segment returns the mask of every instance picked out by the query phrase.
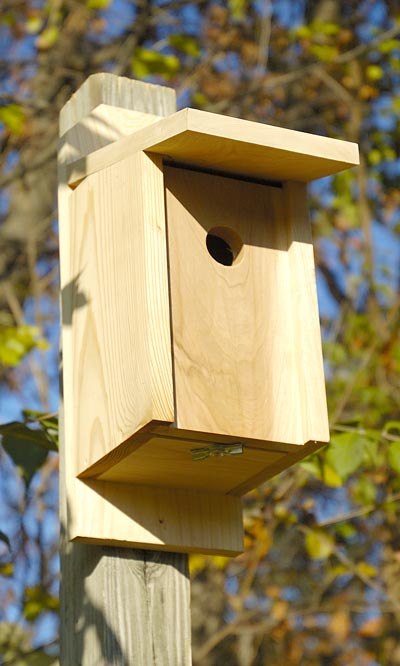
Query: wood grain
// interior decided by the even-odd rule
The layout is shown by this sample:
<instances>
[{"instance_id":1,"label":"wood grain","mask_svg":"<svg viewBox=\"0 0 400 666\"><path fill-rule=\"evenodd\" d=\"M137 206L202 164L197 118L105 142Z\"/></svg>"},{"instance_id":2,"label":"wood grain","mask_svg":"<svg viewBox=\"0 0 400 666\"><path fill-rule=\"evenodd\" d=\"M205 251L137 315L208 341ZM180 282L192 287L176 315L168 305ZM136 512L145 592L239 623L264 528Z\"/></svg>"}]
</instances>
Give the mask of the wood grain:
<instances>
[{"instance_id":1,"label":"wood grain","mask_svg":"<svg viewBox=\"0 0 400 666\"><path fill-rule=\"evenodd\" d=\"M62 139L70 129L76 126L97 107L104 104L116 108L116 122L111 124L120 135L115 134L115 141L125 135L126 129L124 125L118 125L120 118L119 110L123 108L133 112L132 118L136 117L137 113L150 114L160 117L172 115L176 109L176 97L174 89L152 84L148 84L123 77L104 72L90 75L82 85L68 101L61 110L59 120L61 144L65 143ZM80 141L87 138L91 146L97 135L91 137L84 131ZM96 151L102 144L100 138L100 145L93 145ZM86 155L85 147L82 152Z\"/></svg>"},{"instance_id":2,"label":"wood grain","mask_svg":"<svg viewBox=\"0 0 400 666\"><path fill-rule=\"evenodd\" d=\"M244 176L249 176L272 180L292 180L306 182L332 174L359 164L358 145L353 143L219 115L192 109L184 109L156 123L152 126L107 146L70 166L68 178L71 185L75 185L85 177L110 165L139 150L155 153L178 161L211 169L217 169Z\"/></svg>"},{"instance_id":3,"label":"wood grain","mask_svg":"<svg viewBox=\"0 0 400 666\"><path fill-rule=\"evenodd\" d=\"M319 333L320 324L317 297L314 256L307 200L307 190L304 183L284 183L283 194L285 205L285 218L288 224L290 272L290 284L289 288L293 311L293 324L296 332L297 375L299 379L300 409L304 441L313 440L328 442L330 438L321 343L321 337Z\"/></svg>"},{"instance_id":4,"label":"wood grain","mask_svg":"<svg viewBox=\"0 0 400 666\"><path fill-rule=\"evenodd\" d=\"M76 544L71 544L71 551L63 561L63 585L69 587L64 596L64 610L60 627L62 644L61 666L68 666L157 666L187 666L191 665L190 646L190 616L188 612L188 601L190 594L190 584L186 557L180 554L160 552L134 551L122 548Z\"/></svg>"},{"instance_id":5,"label":"wood grain","mask_svg":"<svg viewBox=\"0 0 400 666\"><path fill-rule=\"evenodd\" d=\"M326 441L327 421L324 387L315 403L315 394L323 383L317 303L308 281L313 269L312 247L310 243L293 245L297 217L292 224L285 202L286 191L279 188L181 169L165 167L168 226L177 428L229 435L235 437L301 445L310 440ZM206 246L207 232L217 226L234 230L243 241L243 249L233 266L221 265L210 256ZM309 375L316 380L316 388L303 393ZM297 304L298 292L309 286ZM308 351L302 361L299 346ZM296 297L292 299L292 291L297 280ZM306 431L303 422L304 417L308 420ZM309 322L303 327L303 317Z\"/></svg>"},{"instance_id":6,"label":"wood grain","mask_svg":"<svg viewBox=\"0 0 400 666\"><path fill-rule=\"evenodd\" d=\"M107 169L86 179L71 195L71 243L68 275L63 278L62 287L65 291L72 282L76 284L71 305L72 353L66 372L72 372L71 388L73 396L74 446L77 453L77 474L87 468L152 420L174 422L174 405L172 381L166 241L162 170L156 160L142 153L138 153Z\"/></svg>"},{"instance_id":7,"label":"wood grain","mask_svg":"<svg viewBox=\"0 0 400 666\"><path fill-rule=\"evenodd\" d=\"M87 499L94 501L94 506L101 510L95 513L89 505L87 510L79 512L72 528L71 538L81 541L131 547L133 545L142 548L176 552L193 552L210 554L235 555L243 550L242 506L239 498L218 493L181 489L118 483L98 480L80 481L76 494L82 506L87 506Z\"/></svg>"},{"instance_id":8,"label":"wood grain","mask_svg":"<svg viewBox=\"0 0 400 666\"><path fill-rule=\"evenodd\" d=\"M65 164L69 164L80 158L85 156L117 140L122 136L131 134L157 121L162 117L156 115L113 106L106 104L99 104L83 118L64 133L60 140L59 151L59 158Z\"/></svg>"},{"instance_id":9,"label":"wood grain","mask_svg":"<svg viewBox=\"0 0 400 666\"><path fill-rule=\"evenodd\" d=\"M243 453L238 455L212 456L204 460L193 462L190 451L194 448L203 446L207 443L180 440L172 438L153 437L142 446L121 461L97 476L98 479L172 488L182 488L219 493L228 493L237 486L252 477L262 469L285 457L285 453L245 445Z\"/></svg>"},{"instance_id":10,"label":"wood grain","mask_svg":"<svg viewBox=\"0 0 400 666\"><path fill-rule=\"evenodd\" d=\"M70 415L73 404L71 373L65 372L64 384L67 404L67 419L63 418L62 395L60 410L60 508L61 530L61 589L60 660L61 666L124 666L149 666L190 665L190 588L187 556L182 554L102 547L69 541L74 521L86 506L77 504L78 490L85 485L75 478L76 462L71 453L73 425ZM175 111L175 96L173 91L123 79L122 83L109 75L97 74L90 78L83 91L76 94L73 102L65 107L60 120L60 135L64 134L96 106L103 103L120 107L127 106L138 111L161 115ZM64 276L67 270L70 253L70 217L69 208L71 193L68 187L64 158L59 158L59 222L62 248L61 271ZM86 497L78 497L101 516L102 506L99 495L86 487ZM63 331L63 354L71 354L72 329L67 324ZM63 312L68 320L74 290L66 290L63 301ZM85 155L85 141L91 146L96 137L86 135L79 147Z\"/></svg>"}]
</instances>

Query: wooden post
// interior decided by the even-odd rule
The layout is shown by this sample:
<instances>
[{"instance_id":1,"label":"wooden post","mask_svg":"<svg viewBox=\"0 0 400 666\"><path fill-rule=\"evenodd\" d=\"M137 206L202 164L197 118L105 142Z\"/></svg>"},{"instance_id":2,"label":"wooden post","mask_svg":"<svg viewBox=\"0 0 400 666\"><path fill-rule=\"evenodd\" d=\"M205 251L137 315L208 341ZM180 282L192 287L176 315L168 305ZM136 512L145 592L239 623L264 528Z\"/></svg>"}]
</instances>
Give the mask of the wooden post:
<instances>
[{"instance_id":1,"label":"wooden post","mask_svg":"<svg viewBox=\"0 0 400 666\"><path fill-rule=\"evenodd\" d=\"M187 555L162 552L153 552L73 543L69 541L68 510L65 488L65 480L68 473L68 451L64 451L62 434L60 449L61 583L60 664L66 666L186 666L191 663L190 636L190 590ZM59 190L59 210L68 206L69 187L66 183L66 166L77 159L132 132L139 128L175 111L175 96L173 91L164 87L146 84L107 74L92 75L64 107L60 115ZM62 226L64 221L60 219L60 235L68 233ZM62 423L61 433L68 426ZM149 115L143 120L143 112Z\"/></svg>"}]
</instances>

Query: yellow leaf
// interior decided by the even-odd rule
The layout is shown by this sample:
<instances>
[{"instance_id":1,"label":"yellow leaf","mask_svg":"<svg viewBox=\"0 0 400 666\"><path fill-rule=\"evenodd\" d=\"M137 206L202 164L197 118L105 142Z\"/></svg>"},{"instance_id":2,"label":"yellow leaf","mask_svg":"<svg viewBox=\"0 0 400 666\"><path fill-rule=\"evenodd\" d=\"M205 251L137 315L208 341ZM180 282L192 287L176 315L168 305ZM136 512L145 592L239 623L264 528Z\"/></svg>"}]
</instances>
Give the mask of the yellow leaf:
<instances>
[{"instance_id":1,"label":"yellow leaf","mask_svg":"<svg viewBox=\"0 0 400 666\"><path fill-rule=\"evenodd\" d=\"M32 16L27 19L27 20L25 24L25 32L28 34L37 34L41 29L43 25L43 20L38 16Z\"/></svg>"},{"instance_id":2,"label":"yellow leaf","mask_svg":"<svg viewBox=\"0 0 400 666\"><path fill-rule=\"evenodd\" d=\"M375 166L381 162L382 158L381 152L377 149L372 149L368 154L368 160L371 165Z\"/></svg>"},{"instance_id":3,"label":"yellow leaf","mask_svg":"<svg viewBox=\"0 0 400 666\"><path fill-rule=\"evenodd\" d=\"M110 4L110 0L87 0L87 7L94 10L99 9L106 9Z\"/></svg>"},{"instance_id":4,"label":"yellow leaf","mask_svg":"<svg viewBox=\"0 0 400 666\"><path fill-rule=\"evenodd\" d=\"M215 568L222 570L224 570L230 560L230 558L222 556L211 556L210 559Z\"/></svg>"},{"instance_id":5,"label":"yellow leaf","mask_svg":"<svg viewBox=\"0 0 400 666\"><path fill-rule=\"evenodd\" d=\"M14 567L12 562L1 565L0 566L0 575L7 577L12 576L14 571Z\"/></svg>"},{"instance_id":6,"label":"yellow leaf","mask_svg":"<svg viewBox=\"0 0 400 666\"><path fill-rule=\"evenodd\" d=\"M36 41L36 45L39 50L47 50L51 48L57 41L59 37L59 28L56 26L48 26L41 32Z\"/></svg>"},{"instance_id":7,"label":"yellow leaf","mask_svg":"<svg viewBox=\"0 0 400 666\"><path fill-rule=\"evenodd\" d=\"M372 81L377 81L381 79L384 75L384 72L382 68L377 65L369 65L366 69L366 76Z\"/></svg>"},{"instance_id":8,"label":"yellow leaf","mask_svg":"<svg viewBox=\"0 0 400 666\"><path fill-rule=\"evenodd\" d=\"M205 568L207 562L207 558L205 556L197 554L191 554L189 557L189 568L190 576L195 576L197 573Z\"/></svg>"},{"instance_id":9,"label":"yellow leaf","mask_svg":"<svg viewBox=\"0 0 400 666\"><path fill-rule=\"evenodd\" d=\"M342 481L337 473L331 466L324 462L323 469L323 479L325 484L330 487L339 487L343 485Z\"/></svg>"},{"instance_id":10,"label":"yellow leaf","mask_svg":"<svg viewBox=\"0 0 400 666\"><path fill-rule=\"evenodd\" d=\"M331 62L337 57L338 53L338 49L334 46L326 45L314 44L310 49L313 55L315 55L320 61L325 62Z\"/></svg>"},{"instance_id":11,"label":"yellow leaf","mask_svg":"<svg viewBox=\"0 0 400 666\"><path fill-rule=\"evenodd\" d=\"M18 135L22 133L25 121L25 114L21 106L14 104L11 104L0 107L0 122L4 124L12 133Z\"/></svg>"},{"instance_id":12,"label":"yellow leaf","mask_svg":"<svg viewBox=\"0 0 400 666\"><path fill-rule=\"evenodd\" d=\"M369 578L376 576L377 572L377 568L367 562L361 562L357 564L357 571L362 575Z\"/></svg>"},{"instance_id":13,"label":"yellow leaf","mask_svg":"<svg viewBox=\"0 0 400 666\"><path fill-rule=\"evenodd\" d=\"M315 529L307 532L305 542L306 548L309 555L312 559L327 559L331 555L334 550L335 544L333 537L329 533Z\"/></svg>"}]
</instances>

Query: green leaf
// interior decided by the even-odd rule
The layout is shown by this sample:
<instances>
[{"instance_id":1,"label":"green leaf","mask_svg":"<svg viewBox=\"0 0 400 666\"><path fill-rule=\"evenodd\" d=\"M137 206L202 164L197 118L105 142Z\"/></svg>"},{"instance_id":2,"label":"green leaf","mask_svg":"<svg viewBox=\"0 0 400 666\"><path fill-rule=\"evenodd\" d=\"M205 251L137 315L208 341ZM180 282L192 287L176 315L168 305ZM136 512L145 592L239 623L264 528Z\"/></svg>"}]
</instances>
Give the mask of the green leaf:
<instances>
[{"instance_id":1,"label":"green leaf","mask_svg":"<svg viewBox=\"0 0 400 666\"><path fill-rule=\"evenodd\" d=\"M45 433L50 445L51 450L58 450L59 426L57 414L50 414L32 410L23 409L23 415L25 423L39 424L41 428Z\"/></svg>"},{"instance_id":2,"label":"green leaf","mask_svg":"<svg viewBox=\"0 0 400 666\"><path fill-rule=\"evenodd\" d=\"M35 444L48 451L56 451L57 449L52 442L47 436L46 432L42 429L31 429L26 424L19 422L11 422L6 424L0 425L0 435L2 435L2 443L4 447L4 439L10 437L17 439L23 442Z\"/></svg>"},{"instance_id":3,"label":"green leaf","mask_svg":"<svg viewBox=\"0 0 400 666\"><path fill-rule=\"evenodd\" d=\"M368 443L368 439L355 433L341 433L332 437L330 444L327 449L326 456L327 463L332 467L344 482L354 471L360 467L363 461L366 447Z\"/></svg>"},{"instance_id":4,"label":"green leaf","mask_svg":"<svg viewBox=\"0 0 400 666\"><path fill-rule=\"evenodd\" d=\"M304 460L299 463L299 466L306 471L311 475L318 479L322 479L322 474L321 465L318 456L314 455L311 455Z\"/></svg>"},{"instance_id":5,"label":"green leaf","mask_svg":"<svg viewBox=\"0 0 400 666\"><path fill-rule=\"evenodd\" d=\"M163 76L167 79L171 79L179 71L180 65L178 58L172 55L166 55L147 49L141 47L136 49L131 65L133 74L139 78L144 78L150 75L159 74Z\"/></svg>"},{"instance_id":6,"label":"green leaf","mask_svg":"<svg viewBox=\"0 0 400 666\"><path fill-rule=\"evenodd\" d=\"M189 35L180 34L176 34L169 37L169 42L171 46L184 53L195 58L200 57L200 49L199 44L197 39Z\"/></svg>"},{"instance_id":7,"label":"green leaf","mask_svg":"<svg viewBox=\"0 0 400 666\"><path fill-rule=\"evenodd\" d=\"M368 435L369 439L365 439L364 458L365 462L372 467L376 467L383 463L382 456L379 447L379 440L376 436L376 434L380 435L380 433L371 433L371 435L369 430Z\"/></svg>"},{"instance_id":8,"label":"green leaf","mask_svg":"<svg viewBox=\"0 0 400 666\"><path fill-rule=\"evenodd\" d=\"M389 463L393 470L400 474L400 441L392 442L389 447L388 452L388 459Z\"/></svg>"},{"instance_id":9,"label":"green leaf","mask_svg":"<svg viewBox=\"0 0 400 666\"><path fill-rule=\"evenodd\" d=\"M323 343L324 351L329 360L336 365L341 365L345 363L347 359L348 352L345 346L339 343L329 341Z\"/></svg>"},{"instance_id":10,"label":"green leaf","mask_svg":"<svg viewBox=\"0 0 400 666\"><path fill-rule=\"evenodd\" d=\"M14 104L8 104L8 105L0 107L0 122L4 124L11 133L18 135L22 134L24 126L25 120L25 114L23 109L20 105Z\"/></svg>"},{"instance_id":11,"label":"green leaf","mask_svg":"<svg viewBox=\"0 0 400 666\"><path fill-rule=\"evenodd\" d=\"M342 486L342 479L332 467L325 462L323 465L323 480L326 485L330 487L338 487Z\"/></svg>"},{"instance_id":12,"label":"green leaf","mask_svg":"<svg viewBox=\"0 0 400 666\"><path fill-rule=\"evenodd\" d=\"M355 498L360 504L367 505L373 504L376 500L377 494L377 489L376 485L370 480L363 476L357 481L357 485L355 486L354 493Z\"/></svg>"},{"instance_id":13,"label":"green leaf","mask_svg":"<svg viewBox=\"0 0 400 666\"><path fill-rule=\"evenodd\" d=\"M388 421L385 425L383 432L385 434L391 434L394 430L397 436L397 433L400 437L400 421L399 421L391 420L393 421Z\"/></svg>"},{"instance_id":14,"label":"green leaf","mask_svg":"<svg viewBox=\"0 0 400 666\"><path fill-rule=\"evenodd\" d=\"M335 539L328 533L318 529L310 530L306 533L305 543L307 551L310 557L317 560L326 559L331 555L335 547Z\"/></svg>"},{"instance_id":15,"label":"green leaf","mask_svg":"<svg viewBox=\"0 0 400 666\"><path fill-rule=\"evenodd\" d=\"M56 450L56 444L47 436L46 432L40 429L35 430L28 428L25 424L17 422L11 422L0 426L1 443L3 448L11 458L19 470L22 476L28 485L36 472L44 463L50 450Z\"/></svg>"}]
</instances>

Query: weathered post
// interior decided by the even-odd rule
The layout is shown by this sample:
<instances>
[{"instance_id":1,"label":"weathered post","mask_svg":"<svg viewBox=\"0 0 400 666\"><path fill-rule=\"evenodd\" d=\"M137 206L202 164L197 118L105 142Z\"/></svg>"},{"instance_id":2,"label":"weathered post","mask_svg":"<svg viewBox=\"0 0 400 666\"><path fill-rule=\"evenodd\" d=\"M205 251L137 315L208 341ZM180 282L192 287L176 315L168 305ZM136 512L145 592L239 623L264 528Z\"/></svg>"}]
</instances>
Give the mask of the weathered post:
<instances>
[{"instance_id":1,"label":"weathered post","mask_svg":"<svg viewBox=\"0 0 400 666\"><path fill-rule=\"evenodd\" d=\"M62 536L61 553L61 613L60 634L62 666L187 666L191 663L190 648L190 590L186 554L138 550L70 542L69 508L66 495L66 482L72 473L70 461L61 437L60 506ZM59 183L60 236L64 246L69 243L68 210L70 191L66 183L66 166L73 161L110 143L148 123L175 112L175 93L170 89L146 84L107 74L96 74L89 78L62 110L60 121ZM79 281L64 288L62 294L64 317L79 285ZM64 320L64 345L69 346L68 321ZM68 429L70 423L65 423L62 430Z\"/></svg>"}]
</instances>

